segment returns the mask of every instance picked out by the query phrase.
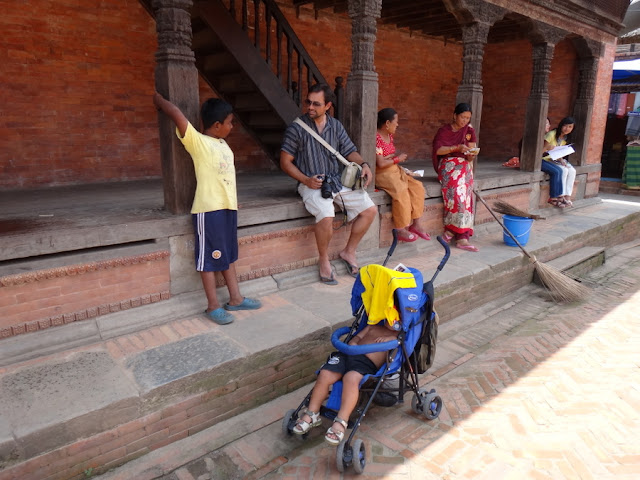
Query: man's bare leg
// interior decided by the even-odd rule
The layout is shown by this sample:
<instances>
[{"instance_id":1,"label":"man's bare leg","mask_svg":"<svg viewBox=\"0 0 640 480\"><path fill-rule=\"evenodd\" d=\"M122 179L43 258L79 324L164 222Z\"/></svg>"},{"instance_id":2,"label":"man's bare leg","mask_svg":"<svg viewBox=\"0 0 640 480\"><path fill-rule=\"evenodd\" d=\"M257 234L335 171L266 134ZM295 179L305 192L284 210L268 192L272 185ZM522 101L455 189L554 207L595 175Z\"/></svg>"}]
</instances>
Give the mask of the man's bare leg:
<instances>
[{"instance_id":1,"label":"man's bare leg","mask_svg":"<svg viewBox=\"0 0 640 480\"><path fill-rule=\"evenodd\" d=\"M327 278L330 278L332 274L332 268L329 259L328 248L333 232L333 217L326 217L315 224L315 228L314 230L319 257L318 262L320 276Z\"/></svg>"},{"instance_id":2,"label":"man's bare leg","mask_svg":"<svg viewBox=\"0 0 640 480\"><path fill-rule=\"evenodd\" d=\"M353 222L352 224L350 236L345 247L339 255L343 259L353 266L357 266L356 250L360 242L368 230L374 219L377 214L377 207L372 206L359 214ZM356 271L351 273L358 273Z\"/></svg>"}]
</instances>

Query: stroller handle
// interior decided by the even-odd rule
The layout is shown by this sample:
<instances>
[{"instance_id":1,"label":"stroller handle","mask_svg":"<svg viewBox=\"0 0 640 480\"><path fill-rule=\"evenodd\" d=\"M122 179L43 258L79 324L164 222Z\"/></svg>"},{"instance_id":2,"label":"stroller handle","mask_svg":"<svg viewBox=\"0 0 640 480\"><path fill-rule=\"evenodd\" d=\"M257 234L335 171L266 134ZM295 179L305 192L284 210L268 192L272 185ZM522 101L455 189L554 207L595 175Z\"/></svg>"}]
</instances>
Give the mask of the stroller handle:
<instances>
[{"instance_id":1,"label":"stroller handle","mask_svg":"<svg viewBox=\"0 0 640 480\"><path fill-rule=\"evenodd\" d=\"M400 345L400 341L396 339L386 342L363 345L349 345L341 341L340 337L349 333L350 333L350 327L342 327L333 332L331 339L332 345L339 351L348 355L355 355L379 352L385 352L396 348Z\"/></svg>"}]
</instances>

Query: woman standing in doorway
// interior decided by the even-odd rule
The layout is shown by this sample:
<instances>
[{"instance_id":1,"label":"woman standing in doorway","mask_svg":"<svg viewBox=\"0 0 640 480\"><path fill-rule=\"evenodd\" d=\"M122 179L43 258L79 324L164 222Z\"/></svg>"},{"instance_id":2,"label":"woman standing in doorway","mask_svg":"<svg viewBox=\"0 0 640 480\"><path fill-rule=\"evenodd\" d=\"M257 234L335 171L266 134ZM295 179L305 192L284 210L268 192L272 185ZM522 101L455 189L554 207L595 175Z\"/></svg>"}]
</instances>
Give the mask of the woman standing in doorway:
<instances>
[{"instance_id":1,"label":"woman standing in doorway","mask_svg":"<svg viewBox=\"0 0 640 480\"><path fill-rule=\"evenodd\" d=\"M469 251L477 252L478 248L471 244L469 240L473 233L473 160L477 154L475 150L477 141L475 131L470 124L472 114L470 105L461 102L455 108L452 122L441 127L438 131L433 141L432 159L434 168L438 174L438 178L442 186L442 192L444 208L444 230L443 237L445 241L449 242L455 239L457 248Z\"/></svg>"}]
</instances>

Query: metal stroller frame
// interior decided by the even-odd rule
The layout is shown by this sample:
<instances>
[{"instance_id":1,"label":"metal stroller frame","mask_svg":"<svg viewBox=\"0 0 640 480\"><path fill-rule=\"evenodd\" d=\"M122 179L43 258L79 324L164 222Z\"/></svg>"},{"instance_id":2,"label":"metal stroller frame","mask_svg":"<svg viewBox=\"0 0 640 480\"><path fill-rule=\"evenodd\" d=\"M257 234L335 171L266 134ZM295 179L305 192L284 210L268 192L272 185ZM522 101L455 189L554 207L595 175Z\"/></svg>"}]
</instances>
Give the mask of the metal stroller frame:
<instances>
[{"instance_id":1,"label":"metal stroller frame","mask_svg":"<svg viewBox=\"0 0 640 480\"><path fill-rule=\"evenodd\" d=\"M417 269L409 268L416 281L416 287L411 289L398 289L394 294L394 304L398 306L402 317L402 327L397 340L376 344L351 346L347 344L367 323L367 315L360 295L355 295L360 281L360 275L354 286L351 303L355 319L351 326L338 329L332 335L332 343L335 348L346 354L362 354L374 352L387 351L387 360L374 375L365 375L360 384L360 399L351 417L357 414L356 421L348 420L348 427L352 431L336 448L336 466L339 472L343 472L347 466L353 466L356 473L363 473L366 463L366 450L362 439L354 439L355 434L378 392L397 393L399 403L404 403L404 394L411 390L414 394L411 405L413 412L424 415L428 420L437 419L444 403L434 389L419 388L418 374L425 372L418 369L418 356L422 343L431 342L426 348L430 348L429 357L432 362L435 351L435 338L429 339L425 332L433 332L434 324L437 332L437 314L433 308L433 282L448 260L450 253L449 245L438 235L437 240L445 250L444 256L431 279L422 285L422 274ZM334 384L328 399L320 409L320 415L333 422L341 405L342 384L341 380ZM293 435L293 429L302 411L308 407L313 388L298 407L287 411L283 419L282 430L287 435ZM381 386L387 376L396 372L400 373L398 389ZM394 239L383 265L384 267L397 246L397 235L394 229ZM410 353L407 347L407 341L414 344ZM343 335L347 335L344 341L339 340ZM308 432L300 436L306 439Z\"/></svg>"}]
</instances>

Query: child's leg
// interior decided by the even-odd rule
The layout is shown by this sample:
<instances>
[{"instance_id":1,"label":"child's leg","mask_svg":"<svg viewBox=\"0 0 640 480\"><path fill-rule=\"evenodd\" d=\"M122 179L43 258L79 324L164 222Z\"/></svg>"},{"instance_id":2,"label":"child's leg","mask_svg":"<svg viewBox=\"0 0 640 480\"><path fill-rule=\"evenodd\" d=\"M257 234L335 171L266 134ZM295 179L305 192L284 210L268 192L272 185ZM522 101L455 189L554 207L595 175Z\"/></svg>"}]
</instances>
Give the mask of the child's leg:
<instances>
[{"instance_id":1,"label":"child's leg","mask_svg":"<svg viewBox=\"0 0 640 480\"><path fill-rule=\"evenodd\" d=\"M208 313L221 307L217 298L216 285L215 272L209 271L201 271L200 274L203 286L208 303L207 312Z\"/></svg>"},{"instance_id":2,"label":"child's leg","mask_svg":"<svg viewBox=\"0 0 640 480\"><path fill-rule=\"evenodd\" d=\"M339 418L347 422L350 416L357 404L359 396L359 385L364 375L354 370L347 372L343 378L343 388L341 400L341 406L336 418ZM336 441L340 441L339 436L335 433L344 433L346 429L340 422L335 421L326 436L327 437Z\"/></svg>"},{"instance_id":3,"label":"child's leg","mask_svg":"<svg viewBox=\"0 0 640 480\"><path fill-rule=\"evenodd\" d=\"M228 289L230 298L229 305L239 305L243 301L244 297L240 293L239 286L236 274L235 262L230 264L228 269L221 272L223 276Z\"/></svg>"},{"instance_id":4,"label":"child's leg","mask_svg":"<svg viewBox=\"0 0 640 480\"><path fill-rule=\"evenodd\" d=\"M314 420L308 412L312 412L316 417L320 410L322 404L329 394L329 390L331 386L342 377L341 373L335 372L323 369L319 373L318 378L312 392L307 410L298 420L293 433L302 434L308 432L311 428L320 424L320 420L314 425Z\"/></svg>"}]
</instances>

